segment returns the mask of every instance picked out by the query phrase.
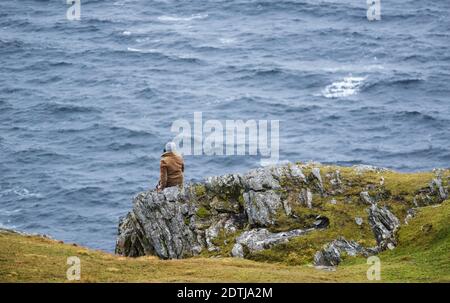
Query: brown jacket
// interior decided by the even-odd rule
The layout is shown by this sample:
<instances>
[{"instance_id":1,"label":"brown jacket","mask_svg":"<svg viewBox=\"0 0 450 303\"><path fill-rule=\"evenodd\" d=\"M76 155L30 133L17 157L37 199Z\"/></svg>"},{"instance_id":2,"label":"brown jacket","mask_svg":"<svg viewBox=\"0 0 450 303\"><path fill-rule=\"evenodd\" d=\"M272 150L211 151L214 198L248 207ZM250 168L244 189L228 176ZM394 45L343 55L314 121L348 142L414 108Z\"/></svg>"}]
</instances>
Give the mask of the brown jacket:
<instances>
[{"instance_id":1,"label":"brown jacket","mask_svg":"<svg viewBox=\"0 0 450 303\"><path fill-rule=\"evenodd\" d=\"M163 188L179 185L183 185L184 162L182 157L175 153L171 152L167 152L162 154L160 162L160 189L165 189Z\"/></svg>"}]
</instances>

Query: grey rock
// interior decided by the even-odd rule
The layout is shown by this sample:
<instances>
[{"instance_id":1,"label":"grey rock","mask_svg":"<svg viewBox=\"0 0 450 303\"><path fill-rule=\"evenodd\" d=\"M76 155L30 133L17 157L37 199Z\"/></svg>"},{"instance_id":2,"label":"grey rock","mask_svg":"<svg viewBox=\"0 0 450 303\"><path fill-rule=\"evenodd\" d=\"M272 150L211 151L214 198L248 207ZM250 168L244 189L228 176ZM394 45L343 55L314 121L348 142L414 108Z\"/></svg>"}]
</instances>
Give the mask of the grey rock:
<instances>
[{"instance_id":1,"label":"grey rock","mask_svg":"<svg viewBox=\"0 0 450 303\"><path fill-rule=\"evenodd\" d=\"M242 177L242 184L247 191L260 191L270 189L280 189L281 187L277 179L275 179L269 166L264 168L260 168L251 170L246 174Z\"/></svg>"},{"instance_id":2,"label":"grey rock","mask_svg":"<svg viewBox=\"0 0 450 303\"><path fill-rule=\"evenodd\" d=\"M376 203L373 199L369 194L367 191L364 191L360 193L360 199L364 204L373 205Z\"/></svg>"},{"instance_id":3,"label":"grey rock","mask_svg":"<svg viewBox=\"0 0 450 303\"><path fill-rule=\"evenodd\" d=\"M238 258L244 258L244 249L242 245L238 243L236 243L233 247L231 253L232 256Z\"/></svg>"},{"instance_id":4,"label":"grey rock","mask_svg":"<svg viewBox=\"0 0 450 303\"><path fill-rule=\"evenodd\" d=\"M292 169L285 167L269 167L253 170L243 176L235 174L207 178L204 184L192 184L181 189L177 187L167 188L161 192L151 191L138 194L133 200L133 210L124 218L120 221L116 249L117 254L129 256L156 255L163 259L180 258L196 255L204 249L216 250L213 241L222 230L227 233L232 233L243 228L246 223L252 226L268 226L274 223L278 211L283 210L290 215L290 206L274 191L280 188L279 179L292 173ZM205 187L200 197L212 199L209 206L211 215L201 218L197 214L200 207L197 195L199 185ZM301 178L300 172L293 170ZM226 199L220 198L226 193ZM244 205L240 202L243 197Z\"/></svg>"},{"instance_id":5,"label":"grey rock","mask_svg":"<svg viewBox=\"0 0 450 303\"><path fill-rule=\"evenodd\" d=\"M360 226L363 224L363 219L360 217L356 217L355 220L356 224Z\"/></svg>"},{"instance_id":6,"label":"grey rock","mask_svg":"<svg viewBox=\"0 0 450 303\"><path fill-rule=\"evenodd\" d=\"M164 196L166 201L171 202L173 202L179 200L180 196L182 193L180 190L180 188L175 186L176 187L169 187L163 190L163 192L162 192Z\"/></svg>"},{"instance_id":7,"label":"grey rock","mask_svg":"<svg viewBox=\"0 0 450 303\"><path fill-rule=\"evenodd\" d=\"M273 233L264 228L258 228L247 231L242 234L236 239L236 243L232 250L232 256L237 257L242 257L245 248L251 253L262 250L270 248L277 244L284 243L288 242L291 238L300 236L314 229L313 228L304 230L300 229L295 229L287 232Z\"/></svg>"},{"instance_id":8,"label":"grey rock","mask_svg":"<svg viewBox=\"0 0 450 303\"><path fill-rule=\"evenodd\" d=\"M290 175L292 178L297 179L303 182L306 182L306 178L301 169L296 165L289 165Z\"/></svg>"},{"instance_id":9,"label":"grey rock","mask_svg":"<svg viewBox=\"0 0 450 303\"><path fill-rule=\"evenodd\" d=\"M309 188L302 188L302 189L299 194L299 200L300 204L306 206L311 209L312 207L312 201L313 197L312 193Z\"/></svg>"},{"instance_id":10,"label":"grey rock","mask_svg":"<svg viewBox=\"0 0 450 303\"><path fill-rule=\"evenodd\" d=\"M209 251L216 251L219 249L213 244L213 240L217 238L221 230L227 234L231 234L237 231L239 227L239 223L237 219L233 216L229 214L221 214L218 220L213 223L210 227L205 230L205 238L207 247Z\"/></svg>"},{"instance_id":11,"label":"grey rock","mask_svg":"<svg viewBox=\"0 0 450 303\"><path fill-rule=\"evenodd\" d=\"M440 177L436 177L438 178L433 179L430 184L430 189L431 193L436 194L438 195L441 201L447 200L448 194L447 190L443 187L442 183L442 179Z\"/></svg>"},{"instance_id":12,"label":"grey rock","mask_svg":"<svg viewBox=\"0 0 450 303\"><path fill-rule=\"evenodd\" d=\"M262 192L256 191L250 191L243 194L245 204L245 208L248 218L249 223L253 226L268 226L274 223L275 216L278 210L283 208L280 196L272 190Z\"/></svg>"},{"instance_id":13,"label":"grey rock","mask_svg":"<svg viewBox=\"0 0 450 303\"><path fill-rule=\"evenodd\" d=\"M288 169L286 166L274 165L271 165L264 167L263 170L267 170L272 176L272 177L278 181L283 177L288 176Z\"/></svg>"},{"instance_id":14,"label":"grey rock","mask_svg":"<svg viewBox=\"0 0 450 303\"><path fill-rule=\"evenodd\" d=\"M444 186L440 175L439 175L431 181L428 187L423 188L419 190L415 196L413 201L415 206L418 207L432 205L441 203L448 198L448 189Z\"/></svg>"},{"instance_id":15,"label":"grey rock","mask_svg":"<svg viewBox=\"0 0 450 303\"><path fill-rule=\"evenodd\" d=\"M199 242L199 239L195 231L191 230L185 216L188 209L180 191L177 187L173 187L166 189L159 193L154 191L140 194L135 197L133 201L133 210L126 217L122 219L119 225L119 233L116 244L116 253L127 256L156 255L163 259L180 258L191 256L198 254L204 244Z\"/></svg>"},{"instance_id":16,"label":"grey rock","mask_svg":"<svg viewBox=\"0 0 450 303\"><path fill-rule=\"evenodd\" d=\"M145 255L146 251L151 255L153 251L149 244L146 240L144 235L142 229L135 225L137 222L135 217L132 212L125 217L120 219L119 226L119 235L116 241L116 248L115 252L118 254L127 256L134 257Z\"/></svg>"},{"instance_id":17,"label":"grey rock","mask_svg":"<svg viewBox=\"0 0 450 303\"><path fill-rule=\"evenodd\" d=\"M293 181L304 182L306 181L306 178L303 173L301 169L295 164L289 163L285 165L271 165L260 169L260 170L264 170L270 173L275 180L279 182L284 178L288 178ZM276 188L272 187L270 187L274 189Z\"/></svg>"},{"instance_id":18,"label":"grey rock","mask_svg":"<svg viewBox=\"0 0 450 303\"><path fill-rule=\"evenodd\" d=\"M320 168L316 167L312 169L310 178L316 187L318 191L322 194L326 193L325 192L322 179L320 172Z\"/></svg>"},{"instance_id":19,"label":"grey rock","mask_svg":"<svg viewBox=\"0 0 450 303\"><path fill-rule=\"evenodd\" d=\"M332 189L331 194L339 194L343 192L343 183L341 179L340 171L338 170L335 171L335 172L328 174L327 175L330 181Z\"/></svg>"},{"instance_id":20,"label":"grey rock","mask_svg":"<svg viewBox=\"0 0 450 303\"><path fill-rule=\"evenodd\" d=\"M228 190L239 187L242 187L242 179L241 175L237 174L225 174L227 175L219 176L215 176L206 178L205 183L206 188L214 193L220 193L225 190Z\"/></svg>"},{"instance_id":21,"label":"grey rock","mask_svg":"<svg viewBox=\"0 0 450 303\"><path fill-rule=\"evenodd\" d=\"M288 202L288 200L284 199L283 198L282 202L285 214L289 216L292 214L292 210L291 206Z\"/></svg>"},{"instance_id":22,"label":"grey rock","mask_svg":"<svg viewBox=\"0 0 450 303\"><path fill-rule=\"evenodd\" d=\"M374 233L378 246L382 250L397 245L395 234L399 227L400 223L397 217L385 207L381 208L373 204L368 210L369 214L368 220L371 227Z\"/></svg>"},{"instance_id":23,"label":"grey rock","mask_svg":"<svg viewBox=\"0 0 450 303\"><path fill-rule=\"evenodd\" d=\"M372 249L367 249L363 247L355 241L349 241L342 237L339 238L324 246L322 250L315 253L314 259L314 265L317 266L333 267L338 265L342 260L341 256L343 252L350 256L362 255L367 257L376 253L376 250Z\"/></svg>"}]
</instances>

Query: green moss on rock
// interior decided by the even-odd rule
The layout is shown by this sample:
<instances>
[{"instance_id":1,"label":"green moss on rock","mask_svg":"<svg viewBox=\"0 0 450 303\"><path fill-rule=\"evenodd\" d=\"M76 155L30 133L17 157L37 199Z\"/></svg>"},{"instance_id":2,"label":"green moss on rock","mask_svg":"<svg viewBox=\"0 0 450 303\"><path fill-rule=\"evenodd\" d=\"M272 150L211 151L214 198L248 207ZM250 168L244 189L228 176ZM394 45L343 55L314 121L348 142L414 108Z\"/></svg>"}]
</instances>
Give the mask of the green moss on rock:
<instances>
[{"instance_id":1,"label":"green moss on rock","mask_svg":"<svg viewBox=\"0 0 450 303\"><path fill-rule=\"evenodd\" d=\"M209 210L205 207L204 206L200 206L197 211L196 214L199 218L206 218L210 216L211 214L210 210Z\"/></svg>"}]
</instances>

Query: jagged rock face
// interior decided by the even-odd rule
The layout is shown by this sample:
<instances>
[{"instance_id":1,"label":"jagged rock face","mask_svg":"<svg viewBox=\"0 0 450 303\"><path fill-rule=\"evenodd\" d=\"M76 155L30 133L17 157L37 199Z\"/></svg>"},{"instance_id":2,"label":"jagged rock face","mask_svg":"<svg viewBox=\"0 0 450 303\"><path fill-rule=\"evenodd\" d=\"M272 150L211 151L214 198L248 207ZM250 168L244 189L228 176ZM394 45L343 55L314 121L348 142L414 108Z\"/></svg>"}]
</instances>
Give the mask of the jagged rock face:
<instances>
[{"instance_id":1,"label":"jagged rock face","mask_svg":"<svg viewBox=\"0 0 450 303\"><path fill-rule=\"evenodd\" d=\"M183 198L177 186L166 189L160 193L154 192L142 193L135 197L133 212L123 219L119 227L119 236L116 247L116 252L128 256L136 256L154 254L165 259L186 257L198 254L201 250L201 245L198 241L196 235L185 222L183 212L190 212L184 207Z\"/></svg>"},{"instance_id":2,"label":"jagged rock face","mask_svg":"<svg viewBox=\"0 0 450 303\"><path fill-rule=\"evenodd\" d=\"M151 247L147 246L147 252L142 243L146 240L143 232L137 224L137 221L133 213L129 213L126 217L122 218L119 223L119 235L116 244L116 253L119 254L134 257L141 256L147 254L152 254Z\"/></svg>"},{"instance_id":3,"label":"jagged rock face","mask_svg":"<svg viewBox=\"0 0 450 303\"><path fill-rule=\"evenodd\" d=\"M368 211L369 215L369 223L375 235L377 243L381 250L389 249L393 249L397 244L395 234L398 229L400 225L399 219L391 212L385 207L381 208L374 204L370 207Z\"/></svg>"}]
</instances>

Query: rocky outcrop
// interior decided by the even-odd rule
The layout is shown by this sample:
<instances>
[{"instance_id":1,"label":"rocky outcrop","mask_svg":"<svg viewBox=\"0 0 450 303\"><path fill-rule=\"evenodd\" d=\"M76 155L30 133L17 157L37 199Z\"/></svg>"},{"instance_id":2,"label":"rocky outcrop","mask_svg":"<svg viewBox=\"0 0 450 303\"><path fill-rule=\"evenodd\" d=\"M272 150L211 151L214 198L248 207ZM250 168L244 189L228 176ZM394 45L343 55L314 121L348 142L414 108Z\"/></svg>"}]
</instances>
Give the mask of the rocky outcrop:
<instances>
[{"instance_id":1,"label":"rocky outcrop","mask_svg":"<svg viewBox=\"0 0 450 303\"><path fill-rule=\"evenodd\" d=\"M197 236L188 225L185 220L195 209L190 209L189 204L182 202L188 200L182 194L177 187L173 187L166 189L160 193L154 192L142 193L135 197L133 212L129 213L125 218L121 220L119 227L119 236L116 247L116 252L127 256L156 255L162 258L182 258L198 254L201 250L201 245Z\"/></svg>"},{"instance_id":2,"label":"rocky outcrop","mask_svg":"<svg viewBox=\"0 0 450 303\"><path fill-rule=\"evenodd\" d=\"M379 251L375 248L367 249L362 246L354 241L349 241L342 237L340 237L325 246L322 250L317 252L314 257L314 265L319 266L329 267L336 266L342 261L341 256L344 253L350 256L354 256L361 255L367 257L375 254Z\"/></svg>"},{"instance_id":3,"label":"rocky outcrop","mask_svg":"<svg viewBox=\"0 0 450 303\"><path fill-rule=\"evenodd\" d=\"M448 198L448 190L443 185L442 177L439 173L436 178L432 179L428 186L421 189L417 191L416 195L414 198L414 205L417 207L430 205L437 204L442 202Z\"/></svg>"},{"instance_id":4,"label":"rocky outcrop","mask_svg":"<svg viewBox=\"0 0 450 303\"><path fill-rule=\"evenodd\" d=\"M395 248L397 245L395 234L400 226L400 222L398 218L391 212L385 207L381 208L374 204L368 210L369 215L368 217L369 223L375 235L378 246L380 250L391 249Z\"/></svg>"},{"instance_id":5,"label":"rocky outcrop","mask_svg":"<svg viewBox=\"0 0 450 303\"><path fill-rule=\"evenodd\" d=\"M244 174L232 174L210 177L200 183L187 184L182 189L177 187L167 188L161 192L151 191L141 193L133 198L133 210L120 220L116 245L116 254L133 257L148 255L155 255L163 259L184 258L197 255L228 256L251 258L262 251L283 244L283 250L278 249L276 254L283 254L286 247L286 257L291 252L290 257L302 252L291 246L292 239L321 233L324 228L334 228L337 234L355 235L350 239L339 237L333 240L325 237L308 238L319 243L311 243L311 247L323 248L310 257L317 266L337 266L344 255L371 255L386 249L393 249L397 244L396 234L401 222L412 220L418 206L440 203L448 197L448 171L441 172L429 182L429 186L417 189L412 187L409 193L404 190L392 194L388 188L390 180L382 175L388 170L367 166L348 168L338 168L314 164L291 164L254 169ZM376 242L376 247L366 248L359 243ZM364 174L376 175L373 180L367 178ZM392 209L402 210L394 215ZM398 213L405 215L398 217Z\"/></svg>"},{"instance_id":6,"label":"rocky outcrop","mask_svg":"<svg viewBox=\"0 0 450 303\"><path fill-rule=\"evenodd\" d=\"M232 234L246 227L268 227L274 225L281 212L290 215L290 206L284 203L279 192L281 188L280 181L287 179L299 183L307 181L299 166L289 165L282 167L269 167L252 170L243 175L235 174L207 178L205 183L188 185L183 189L176 187L168 188L159 193L154 191L138 194L133 201L133 211L120 221L119 228L119 234L116 244L116 253L128 256L155 255L165 259L182 258L197 255L204 249L211 251L220 251L219 247L214 244L214 240L221 234ZM274 243L282 239L288 239L295 235L301 235L295 230L284 235L270 236L266 241Z\"/></svg>"},{"instance_id":7,"label":"rocky outcrop","mask_svg":"<svg viewBox=\"0 0 450 303\"><path fill-rule=\"evenodd\" d=\"M396 233L400 225L399 219L390 211L385 207L380 208L367 192L360 192L360 199L366 204L371 205L367 210L369 224L374 234L377 243L377 247L369 248L365 248L353 241L347 241L345 238L341 237L328 244L320 251L316 252L314 259L314 264L317 266L326 266L324 267L336 266L342 261L341 256L343 251L350 256L362 255L366 257L387 249L393 249L397 246ZM361 226L363 222L362 218L358 217L354 219L357 225Z\"/></svg>"}]
</instances>

